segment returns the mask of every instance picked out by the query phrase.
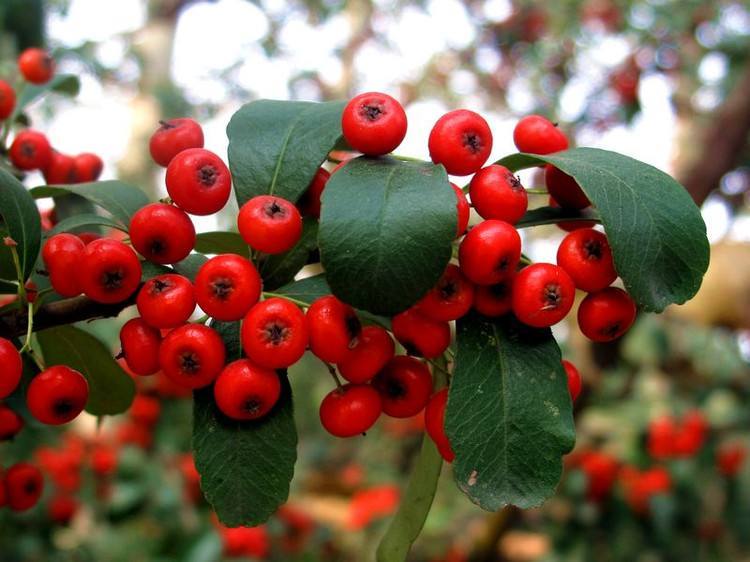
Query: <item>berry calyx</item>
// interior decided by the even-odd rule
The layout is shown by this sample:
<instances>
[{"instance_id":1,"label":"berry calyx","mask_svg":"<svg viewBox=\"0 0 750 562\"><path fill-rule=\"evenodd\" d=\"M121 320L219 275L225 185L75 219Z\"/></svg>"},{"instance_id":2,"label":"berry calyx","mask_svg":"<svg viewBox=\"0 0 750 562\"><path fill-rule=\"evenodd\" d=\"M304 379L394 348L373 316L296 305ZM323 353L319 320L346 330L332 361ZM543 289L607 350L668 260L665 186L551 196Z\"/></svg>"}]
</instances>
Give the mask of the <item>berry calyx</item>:
<instances>
[{"instance_id":1,"label":"berry calyx","mask_svg":"<svg viewBox=\"0 0 750 562\"><path fill-rule=\"evenodd\" d=\"M614 340L620 337L632 326L636 316L636 306L632 298L622 289L615 287L609 287L600 291L587 295L580 304L578 311L578 321L580 330L587 338L597 342L606 342Z\"/></svg>"},{"instance_id":2,"label":"berry calyx","mask_svg":"<svg viewBox=\"0 0 750 562\"><path fill-rule=\"evenodd\" d=\"M417 359L406 356L396 356L388 362L372 381L372 385L380 394L382 401L382 410L387 415L398 418L406 418L416 415L424 409L432 393L433 382L430 372L426 365Z\"/></svg>"},{"instance_id":3,"label":"berry calyx","mask_svg":"<svg viewBox=\"0 0 750 562\"><path fill-rule=\"evenodd\" d=\"M329 433L337 437L351 437L365 432L372 427L382 412L382 402L379 393L372 387L368 385L347 384L342 387L332 390L322 401L319 414L322 425Z\"/></svg>"},{"instance_id":4,"label":"berry calyx","mask_svg":"<svg viewBox=\"0 0 750 562\"><path fill-rule=\"evenodd\" d=\"M592 204L574 178L566 174L557 168L549 164L545 166L545 183L551 197L563 208L576 209L584 209Z\"/></svg>"},{"instance_id":5,"label":"berry calyx","mask_svg":"<svg viewBox=\"0 0 750 562\"><path fill-rule=\"evenodd\" d=\"M575 286L569 275L561 268L553 264L537 263L526 267L517 274L513 284L511 302L513 312L520 321L527 325L539 328L552 326L562 320L572 308L575 296Z\"/></svg>"},{"instance_id":6,"label":"berry calyx","mask_svg":"<svg viewBox=\"0 0 750 562\"><path fill-rule=\"evenodd\" d=\"M280 397L281 385L278 376L273 370L259 367L246 359L241 359L231 363L225 367L216 380L214 387L214 396L218 407L227 416L233 419L244 421L258 419L268 414Z\"/></svg>"},{"instance_id":7,"label":"berry calyx","mask_svg":"<svg viewBox=\"0 0 750 562\"><path fill-rule=\"evenodd\" d=\"M53 76L55 69L55 62L51 55L44 50L39 48L27 48L18 56L18 67L25 80L31 83L39 85L47 83Z\"/></svg>"},{"instance_id":8,"label":"berry calyx","mask_svg":"<svg viewBox=\"0 0 750 562\"><path fill-rule=\"evenodd\" d=\"M474 299L474 287L471 283L461 272L460 268L453 264L449 264L435 287L428 292L415 306L419 313L432 320L440 322L452 321L462 317L470 310Z\"/></svg>"},{"instance_id":9,"label":"berry calyx","mask_svg":"<svg viewBox=\"0 0 750 562\"><path fill-rule=\"evenodd\" d=\"M140 284L141 276L141 265L135 253L130 247L119 241L106 238L102 238L90 242L86 247L79 268L79 279L83 292L94 301L102 303L115 303L124 301L133 294Z\"/></svg>"},{"instance_id":10,"label":"berry calyx","mask_svg":"<svg viewBox=\"0 0 750 562\"><path fill-rule=\"evenodd\" d=\"M0 366L3 366L0 370L0 399L5 398L14 392L20 381L23 369L23 364L21 356L13 344L8 340L4 338L0 338Z\"/></svg>"},{"instance_id":11,"label":"berry calyx","mask_svg":"<svg viewBox=\"0 0 750 562\"><path fill-rule=\"evenodd\" d=\"M482 218L502 220L514 225L526 212L528 205L528 196L518 177L505 167L497 164L493 164L478 171L471 180L469 193L473 207Z\"/></svg>"},{"instance_id":12,"label":"berry calyx","mask_svg":"<svg viewBox=\"0 0 750 562\"><path fill-rule=\"evenodd\" d=\"M562 363L566 374L568 390L572 400L574 403L580 394L582 387L582 380L578 369L569 361L563 359Z\"/></svg>"},{"instance_id":13,"label":"berry calyx","mask_svg":"<svg viewBox=\"0 0 750 562\"><path fill-rule=\"evenodd\" d=\"M30 129L25 129L17 134L8 152L8 155L13 165L17 168L24 171L37 170L42 170L46 168L52 157L52 150L47 138L43 133Z\"/></svg>"},{"instance_id":14,"label":"berry calyx","mask_svg":"<svg viewBox=\"0 0 750 562\"><path fill-rule=\"evenodd\" d=\"M208 215L216 213L224 207L229 199L231 187L231 176L228 168L218 155L202 148L190 148L180 152L169 162L166 175L166 187L169 194L175 204L186 212L195 215Z\"/></svg>"},{"instance_id":15,"label":"berry calyx","mask_svg":"<svg viewBox=\"0 0 750 562\"><path fill-rule=\"evenodd\" d=\"M263 253L274 254L282 253L290 249L299 241L302 231L302 220L299 211L291 202L275 196L267 195L253 197L241 207L238 217L238 229L242 237L249 246Z\"/></svg>"},{"instance_id":16,"label":"berry calyx","mask_svg":"<svg viewBox=\"0 0 750 562\"><path fill-rule=\"evenodd\" d=\"M159 361L161 369L168 378L181 386L193 389L204 387L212 383L224 367L225 361L225 346L219 334L214 330L206 326L198 324L187 324L173 330L163 339L159 352Z\"/></svg>"},{"instance_id":17,"label":"berry calyx","mask_svg":"<svg viewBox=\"0 0 750 562\"><path fill-rule=\"evenodd\" d=\"M4 474L4 485L7 496L7 503L11 510L18 512L26 511L36 505L42 494L44 487L44 479L42 473L36 466L22 462L11 466Z\"/></svg>"},{"instance_id":18,"label":"berry calyx","mask_svg":"<svg viewBox=\"0 0 750 562\"><path fill-rule=\"evenodd\" d=\"M387 94L376 92L369 92L358 95L351 99L342 112L342 129L345 140L354 149L366 155L373 156L383 155L391 152L400 145L405 136L407 128L407 120L405 112L399 102Z\"/></svg>"},{"instance_id":19,"label":"berry calyx","mask_svg":"<svg viewBox=\"0 0 750 562\"><path fill-rule=\"evenodd\" d=\"M79 372L66 366L61 365L50 367L35 376L31 381L27 389L26 400L29 411L33 417L42 423L49 425L59 425L67 423L76 418L83 410L88 399L89 387L86 378Z\"/></svg>"},{"instance_id":20,"label":"berry calyx","mask_svg":"<svg viewBox=\"0 0 750 562\"><path fill-rule=\"evenodd\" d=\"M473 228L465 237L459 246L459 262L462 273L471 281L479 285L490 285L498 283L510 277L515 273L521 257L521 239L516 229L507 222L492 219L485 221Z\"/></svg>"},{"instance_id":21,"label":"berry calyx","mask_svg":"<svg viewBox=\"0 0 750 562\"><path fill-rule=\"evenodd\" d=\"M337 364L340 374L349 382L359 384L366 383L376 375L395 354L395 344L386 330L378 326L364 326L357 339L357 343L346 355L345 359Z\"/></svg>"},{"instance_id":22,"label":"berry calyx","mask_svg":"<svg viewBox=\"0 0 750 562\"><path fill-rule=\"evenodd\" d=\"M149 142L149 149L154 162L163 167L167 167L175 156L185 150L195 148L204 148L204 135L201 127L195 120L188 118L176 118L159 122L160 126L152 135Z\"/></svg>"},{"instance_id":23,"label":"berry calyx","mask_svg":"<svg viewBox=\"0 0 750 562\"><path fill-rule=\"evenodd\" d=\"M155 374L159 369L159 350L162 339L160 331L150 325L141 318L133 318L124 324L119 335L123 357L129 369L137 375L145 376Z\"/></svg>"},{"instance_id":24,"label":"berry calyx","mask_svg":"<svg viewBox=\"0 0 750 562\"><path fill-rule=\"evenodd\" d=\"M306 317L311 352L324 361L331 363L338 363L346 359L350 351L356 346L362 327L354 309L332 295L328 295L315 300L308 309Z\"/></svg>"},{"instance_id":25,"label":"berry calyx","mask_svg":"<svg viewBox=\"0 0 750 562\"><path fill-rule=\"evenodd\" d=\"M258 302L261 292L261 279L254 265L247 259L235 254L222 254L209 259L199 270L195 280L195 294L198 305L206 314L220 321L233 321L242 319L253 305Z\"/></svg>"},{"instance_id":26,"label":"berry calyx","mask_svg":"<svg viewBox=\"0 0 750 562\"><path fill-rule=\"evenodd\" d=\"M392 331L395 338L402 344L409 354L431 359L438 357L445 351L450 343L450 326L448 322L437 322L426 317L413 307L393 317L392 322Z\"/></svg>"},{"instance_id":27,"label":"berry calyx","mask_svg":"<svg viewBox=\"0 0 750 562\"><path fill-rule=\"evenodd\" d=\"M492 134L488 124L480 115L472 111L460 109L445 114L436 123L430 133L428 143L431 158L434 163L443 165L449 174L462 176L471 174L479 170L487 160L491 152L493 141Z\"/></svg>"},{"instance_id":28,"label":"berry calyx","mask_svg":"<svg viewBox=\"0 0 750 562\"><path fill-rule=\"evenodd\" d=\"M191 220L185 212L174 206L161 203L152 203L138 210L131 219L129 229L131 241L136 251L149 261L160 264L171 264L176 263L188 256L195 246L196 234L194 226Z\"/></svg>"},{"instance_id":29,"label":"berry calyx","mask_svg":"<svg viewBox=\"0 0 750 562\"><path fill-rule=\"evenodd\" d=\"M519 120L514 129L513 136L514 143L520 152L526 152L536 154L548 154L561 151L567 149L569 145L568 140L564 133L553 123L543 116L537 115L530 115Z\"/></svg>"},{"instance_id":30,"label":"berry calyx","mask_svg":"<svg viewBox=\"0 0 750 562\"><path fill-rule=\"evenodd\" d=\"M565 237L558 248L557 257L557 262L570 276L577 288L589 292L594 292L604 289L613 283L618 276L614 266L613 257L607 238L602 232L587 228L573 231Z\"/></svg>"},{"instance_id":31,"label":"berry calyx","mask_svg":"<svg viewBox=\"0 0 750 562\"><path fill-rule=\"evenodd\" d=\"M138 294L136 301L139 314L146 323L156 328L165 329L178 327L185 323L193 312L196 304L193 285L186 277L176 274L165 274L151 278L143 285Z\"/></svg>"},{"instance_id":32,"label":"berry calyx","mask_svg":"<svg viewBox=\"0 0 750 562\"><path fill-rule=\"evenodd\" d=\"M286 368L299 360L304 353L308 343L308 334L305 316L298 306L285 299L274 297L258 303L252 307L243 320L241 331L241 341L243 349L249 358L257 365L272 369Z\"/></svg>"},{"instance_id":33,"label":"berry calyx","mask_svg":"<svg viewBox=\"0 0 750 562\"><path fill-rule=\"evenodd\" d=\"M448 397L448 388L443 388L432 395L425 408L425 427L426 431L437 447L440 454L446 462L452 462L455 456L445 431L445 413Z\"/></svg>"}]
</instances>

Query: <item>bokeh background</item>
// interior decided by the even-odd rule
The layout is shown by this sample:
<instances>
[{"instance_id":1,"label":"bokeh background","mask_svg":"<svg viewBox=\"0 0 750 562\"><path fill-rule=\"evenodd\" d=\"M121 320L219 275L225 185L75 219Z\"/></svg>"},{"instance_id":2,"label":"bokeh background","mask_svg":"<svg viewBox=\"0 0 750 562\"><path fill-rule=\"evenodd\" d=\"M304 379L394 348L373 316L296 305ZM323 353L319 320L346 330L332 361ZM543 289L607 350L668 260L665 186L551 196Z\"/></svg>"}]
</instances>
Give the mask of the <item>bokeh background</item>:
<instances>
[{"instance_id":1,"label":"bokeh background","mask_svg":"<svg viewBox=\"0 0 750 562\"><path fill-rule=\"evenodd\" d=\"M54 51L59 70L82 77L77 98L52 97L32 107L28 115L59 150L72 153L94 150L106 161L103 179L118 178L135 183L155 198L165 195L163 172L152 163L146 145L160 118L191 116L202 122L208 149L226 155L225 127L232 113L252 98L339 100L367 90L381 90L403 101L410 127L399 153L426 158L428 130L445 110L462 107L481 112L492 125L495 142L492 159L514 152L512 128L520 116L537 112L556 120L578 145L612 149L644 161L676 176L702 208L712 246L712 262L703 287L694 301L658 317L644 314L623 341L594 346L565 325L554 328L566 356L580 367L586 387L576 406L578 440L557 495L538 510L484 513L459 493L446 466L431 515L410 559L417 561L750 561L750 469L744 458L750 442L750 4L745 1L649 0L571 0L530 2L503 0L348 1L218 0L3 0L0 4L0 75L12 75L15 55L25 47L43 45ZM200 496L189 452L191 401L158 378L144 382L130 414L101 423L88 418L63 431L32 426L13 443L0 445L0 464L32 455L48 474L48 489L40 506L21 517L0 511L0 561L208 561L253 557L280 561L369 560L403 486L422 434L421 420L382 420L365 438L343 441L327 436L318 424L317 405L332 383L314 362L305 360L291 372L300 437L300 458L289 504L261 530L232 532L219 528ZM564 232L551 225L523 235L532 259L551 262ZM196 217L199 230L233 229L236 206L215 217ZM125 317L87 325L117 351L116 334ZM63 491L77 506L53 501ZM525 175L526 187L539 186L537 177ZM30 176L27 185L43 184L42 178ZM532 196L532 204L547 204L543 196Z\"/></svg>"}]
</instances>

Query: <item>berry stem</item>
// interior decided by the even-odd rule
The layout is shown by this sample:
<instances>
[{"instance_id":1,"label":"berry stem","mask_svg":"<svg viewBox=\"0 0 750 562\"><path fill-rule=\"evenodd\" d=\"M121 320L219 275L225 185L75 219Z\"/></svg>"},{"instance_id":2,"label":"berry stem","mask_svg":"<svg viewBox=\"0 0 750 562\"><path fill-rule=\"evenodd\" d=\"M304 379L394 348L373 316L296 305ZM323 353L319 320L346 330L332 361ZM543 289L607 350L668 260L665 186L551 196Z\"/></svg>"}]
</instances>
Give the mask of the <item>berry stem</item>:
<instances>
[{"instance_id":1,"label":"berry stem","mask_svg":"<svg viewBox=\"0 0 750 562\"><path fill-rule=\"evenodd\" d=\"M528 188L525 190L527 194L538 195L548 195L548 192L546 188Z\"/></svg>"},{"instance_id":2,"label":"berry stem","mask_svg":"<svg viewBox=\"0 0 750 562\"><path fill-rule=\"evenodd\" d=\"M263 292L263 298L281 298L289 301L299 306L305 308L309 308L310 304L303 301L286 296L287 295L271 292Z\"/></svg>"},{"instance_id":3,"label":"berry stem","mask_svg":"<svg viewBox=\"0 0 750 562\"><path fill-rule=\"evenodd\" d=\"M338 390L341 391L343 387L338 375L334 366L327 362L323 361L324 364L334 380L336 384Z\"/></svg>"}]
</instances>

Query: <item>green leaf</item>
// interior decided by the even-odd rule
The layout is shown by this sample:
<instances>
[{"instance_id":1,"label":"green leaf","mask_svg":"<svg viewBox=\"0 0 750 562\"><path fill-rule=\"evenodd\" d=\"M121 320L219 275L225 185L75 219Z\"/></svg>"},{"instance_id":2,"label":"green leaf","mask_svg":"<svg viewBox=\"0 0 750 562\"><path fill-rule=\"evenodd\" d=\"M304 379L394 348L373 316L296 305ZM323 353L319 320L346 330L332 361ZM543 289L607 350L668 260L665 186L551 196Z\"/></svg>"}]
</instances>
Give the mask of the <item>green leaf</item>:
<instances>
[{"instance_id":1,"label":"green leaf","mask_svg":"<svg viewBox=\"0 0 750 562\"><path fill-rule=\"evenodd\" d=\"M293 280L295 276L306 263L310 255L317 247L318 222L312 218L306 218L303 222L303 230L299 242L290 250L285 253L267 256L260 264L259 271L263 280L264 289L273 290L286 284Z\"/></svg>"},{"instance_id":2,"label":"green leaf","mask_svg":"<svg viewBox=\"0 0 750 562\"><path fill-rule=\"evenodd\" d=\"M318 103L293 101L259 100L246 104L233 115L227 127L227 135L229 139L228 158L237 199L240 206L253 197L265 194L273 194L294 202L303 194L329 151L341 136L341 113L345 104L341 102Z\"/></svg>"},{"instance_id":3,"label":"green leaf","mask_svg":"<svg viewBox=\"0 0 750 562\"><path fill-rule=\"evenodd\" d=\"M64 74L57 74L50 81L42 85L37 85L26 83L20 91L12 118L16 119L28 105L40 98L45 94L49 92L53 92L72 97L78 96L80 88L80 82L78 77L74 75Z\"/></svg>"},{"instance_id":4,"label":"green leaf","mask_svg":"<svg viewBox=\"0 0 750 562\"><path fill-rule=\"evenodd\" d=\"M248 258L250 255L249 247L238 233L217 231L198 234L196 238L195 250L203 254L223 254L227 253L236 254Z\"/></svg>"},{"instance_id":5,"label":"green leaf","mask_svg":"<svg viewBox=\"0 0 750 562\"><path fill-rule=\"evenodd\" d=\"M413 305L435 285L451 258L451 244L455 236L457 222L455 195L451 190L444 167L428 163L403 162L388 158L371 158L361 157L351 161L330 178L323 193L319 233L321 259L331 289L336 296L355 307L378 314L393 315Z\"/></svg>"},{"instance_id":6,"label":"green leaf","mask_svg":"<svg viewBox=\"0 0 750 562\"><path fill-rule=\"evenodd\" d=\"M207 257L201 254L193 253L181 261L173 265L174 270L179 274L188 278L192 281L194 281L200 267L208 261Z\"/></svg>"},{"instance_id":7,"label":"green leaf","mask_svg":"<svg viewBox=\"0 0 750 562\"><path fill-rule=\"evenodd\" d=\"M317 299L324 296L332 294L324 274L320 274L289 283L273 291L275 295L281 295L309 305Z\"/></svg>"},{"instance_id":8,"label":"green leaf","mask_svg":"<svg viewBox=\"0 0 750 562\"><path fill-rule=\"evenodd\" d=\"M61 232L66 232L83 227L96 226L103 226L116 229L127 232L127 228L120 223L110 218L99 215L86 213L72 216L63 220L56 224L54 228L49 233L50 236Z\"/></svg>"},{"instance_id":9,"label":"green leaf","mask_svg":"<svg viewBox=\"0 0 750 562\"><path fill-rule=\"evenodd\" d=\"M511 504L523 508L537 506L553 494L562 472L562 456L573 447L575 438L572 407L559 349L549 329L540 330L526 327L511 316L490 320L472 313L457 322L457 358L450 387L446 415L446 431L456 455L453 465L454 477L460 489L475 503L485 509L494 511Z\"/></svg>"},{"instance_id":10,"label":"green leaf","mask_svg":"<svg viewBox=\"0 0 750 562\"><path fill-rule=\"evenodd\" d=\"M135 383L114 359L111 352L94 336L71 325L49 328L36 334L47 366L66 365L79 371L87 378L89 385L89 396L85 411L97 416L119 414L128 409L135 395Z\"/></svg>"},{"instance_id":11,"label":"green leaf","mask_svg":"<svg viewBox=\"0 0 750 562\"><path fill-rule=\"evenodd\" d=\"M524 154L512 155L498 162L514 171L548 162L575 178L599 213L613 251L616 268L630 294L642 309L659 312L672 303L682 304L696 294L709 262L709 248L705 225L699 210L683 187L668 175L651 166L620 154L594 148L577 148L544 156Z\"/></svg>"},{"instance_id":12,"label":"green leaf","mask_svg":"<svg viewBox=\"0 0 750 562\"><path fill-rule=\"evenodd\" d=\"M596 223L601 222L597 215L593 211L589 210L580 211L555 207L541 207L527 211L519 221L515 225L516 228L525 228L542 225L556 224L560 222L569 221L587 221L592 228Z\"/></svg>"},{"instance_id":13,"label":"green leaf","mask_svg":"<svg viewBox=\"0 0 750 562\"><path fill-rule=\"evenodd\" d=\"M128 225L133 214L141 208L149 203L148 196L136 186L117 180L108 180L106 181L54 186L43 186L32 188L31 193L34 198L57 197L64 196L68 194L77 194L94 203L110 213L116 219L125 225Z\"/></svg>"},{"instance_id":14,"label":"green leaf","mask_svg":"<svg viewBox=\"0 0 750 562\"><path fill-rule=\"evenodd\" d=\"M16 249L19 255L20 267L25 281L31 275L38 256L41 242L41 222L39 212L33 199L22 183L7 171L0 169L0 211L8 234L17 244Z\"/></svg>"},{"instance_id":15,"label":"green leaf","mask_svg":"<svg viewBox=\"0 0 750 562\"><path fill-rule=\"evenodd\" d=\"M217 514L220 521L228 526L254 526L265 522L287 499L296 460L297 435L293 417L291 390L285 372L279 371L282 384L282 395L273 410L261 420L240 422L225 417L216 407L212 387L197 390L194 395L193 447L196 467L201 475L201 487L206 498ZM230 355L236 358L239 348L239 323L219 323L214 325L225 341Z\"/></svg>"}]
</instances>

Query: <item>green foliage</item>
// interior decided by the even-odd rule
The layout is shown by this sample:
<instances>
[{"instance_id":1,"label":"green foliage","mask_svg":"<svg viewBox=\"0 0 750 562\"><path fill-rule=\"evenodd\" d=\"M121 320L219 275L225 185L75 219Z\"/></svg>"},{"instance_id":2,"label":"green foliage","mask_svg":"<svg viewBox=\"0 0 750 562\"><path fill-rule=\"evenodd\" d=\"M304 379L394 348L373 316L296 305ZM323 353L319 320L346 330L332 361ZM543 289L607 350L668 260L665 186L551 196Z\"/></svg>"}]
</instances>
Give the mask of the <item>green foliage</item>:
<instances>
[{"instance_id":1,"label":"green foliage","mask_svg":"<svg viewBox=\"0 0 750 562\"><path fill-rule=\"evenodd\" d=\"M80 81L77 75L61 74L57 74L48 82L42 85L38 85L27 83L20 91L14 111L14 115L10 118L13 120L24 111L25 108L35 101L43 97L50 92L58 93L70 97L74 97L78 95L80 88Z\"/></svg>"},{"instance_id":2,"label":"green foliage","mask_svg":"<svg viewBox=\"0 0 750 562\"><path fill-rule=\"evenodd\" d=\"M240 235L234 232L224 232L219 231L211 232L199 233L196 238L195 250L200 253L205 254L219 254L230 253L239 255L248 258L250 254L249 248Z\"/></svg>"},{"instance_id":3,"label":"green foliage","mask_svg":"<svg viewBox=\"0 0 750 562\"><path fill-rule=\"evenodd\" d=\"M39 214L34 201L29 195L23 184L7 171L0 169L0 210L8 235L15 241L20 263L20 269L25 280L31 275L39 252L41 241L41 223Z\"/></svg>"}]
</instances>

